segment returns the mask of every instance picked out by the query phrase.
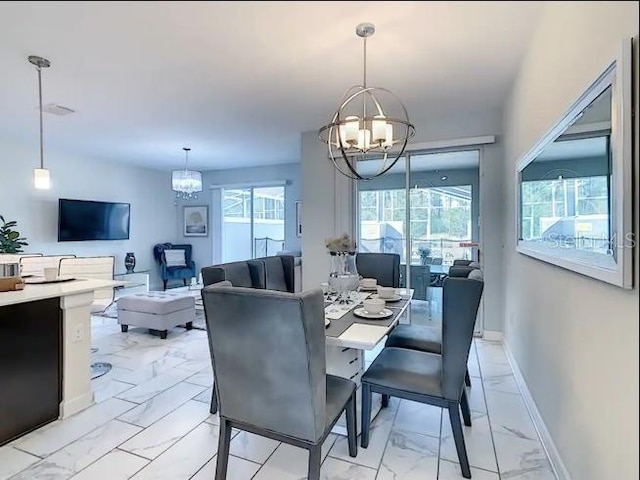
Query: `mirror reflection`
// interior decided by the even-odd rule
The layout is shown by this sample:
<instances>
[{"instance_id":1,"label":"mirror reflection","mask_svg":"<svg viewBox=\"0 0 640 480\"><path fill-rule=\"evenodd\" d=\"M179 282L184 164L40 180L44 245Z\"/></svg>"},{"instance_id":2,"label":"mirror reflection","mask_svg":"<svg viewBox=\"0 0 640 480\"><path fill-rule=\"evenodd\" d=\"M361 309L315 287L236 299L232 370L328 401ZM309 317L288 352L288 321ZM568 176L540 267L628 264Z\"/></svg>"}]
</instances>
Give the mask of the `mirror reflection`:
<instances>
[{"instance_id":1,"label":"mirror reflection","mask_svg":"<svg viewBox=\"0 0 640 480\"><path fill-rule=\"evenodd\" d=\"M557 139L546 146L539 155L520 172L520 239L540 243L550 247L580 250L612 255L611 196L611 85L585 109L577 117Z\"/></svg>"}]
</instances>

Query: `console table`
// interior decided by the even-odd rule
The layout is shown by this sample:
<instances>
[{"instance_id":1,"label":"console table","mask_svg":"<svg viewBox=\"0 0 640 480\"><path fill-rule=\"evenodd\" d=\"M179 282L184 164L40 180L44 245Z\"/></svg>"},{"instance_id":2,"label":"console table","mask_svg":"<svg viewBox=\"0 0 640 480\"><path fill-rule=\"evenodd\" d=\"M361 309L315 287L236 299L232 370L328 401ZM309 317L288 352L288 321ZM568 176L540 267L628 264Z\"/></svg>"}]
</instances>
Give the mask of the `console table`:
<instances>
[{"instance_id":1,"label":"console table","mask_svg":"<svg viewBox=\"0 0 640 480\"><path fill-rule=\"evenodd\" d=\"M115 288L117 295L120 296L132 293L148 292L149 288L150 270L140 270L140 271L120 273L114 274L114 280L120 283Z\"/></svg>"}]
</instances>

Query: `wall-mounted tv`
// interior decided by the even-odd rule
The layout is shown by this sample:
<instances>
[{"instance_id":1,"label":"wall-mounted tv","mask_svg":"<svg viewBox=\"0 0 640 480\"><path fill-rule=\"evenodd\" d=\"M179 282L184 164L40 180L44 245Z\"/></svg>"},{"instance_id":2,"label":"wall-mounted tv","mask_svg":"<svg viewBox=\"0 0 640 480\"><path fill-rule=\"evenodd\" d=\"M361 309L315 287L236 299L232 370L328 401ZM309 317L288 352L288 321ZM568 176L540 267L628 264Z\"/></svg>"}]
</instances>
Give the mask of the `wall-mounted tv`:
<instances>
[{"instance_id":1,"label":"wall-mounted tv","mask_svg":"<svg viewBox=\"0 0 640 480\"><path fill-rule=\"evenodd\" d=\"M67 199L59 199L58 232L58 241L117 240L129 239L130 221L130 204Z\"/></svg>"}]
</instances>

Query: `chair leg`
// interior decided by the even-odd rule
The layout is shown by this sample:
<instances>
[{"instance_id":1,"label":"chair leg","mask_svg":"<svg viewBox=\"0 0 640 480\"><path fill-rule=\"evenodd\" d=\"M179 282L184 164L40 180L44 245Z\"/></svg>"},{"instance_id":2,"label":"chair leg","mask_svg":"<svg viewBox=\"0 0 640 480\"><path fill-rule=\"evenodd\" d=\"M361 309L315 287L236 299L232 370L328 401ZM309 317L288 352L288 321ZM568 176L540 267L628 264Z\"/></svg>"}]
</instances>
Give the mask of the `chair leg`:
<instances>
[{"instance_id":1,"label":"chair leg","mask_svg":"<svg viewBox=\"0 0 640 480\"><path fill-rule=\"evenodd\" d=\"M309 451L308 476L308 480L319 480L320 476L321 460L322 455L321 451L322 445L320 444L310 448Z\"/></svg>"},{"instance_id":2,"label":"chair leg","mask_svg":"<svg viewBox=\"0 0 640 480\"><path fill-rule=\"evenodd\" d=\"M184 277L183 282L184 286L187 286L187 279L185 278Z\"/></svg>"},{"instance_id":3,"label":"chair leg","mask_svg":"<svg viewBox=\"0 0 640 480\"><path fill-rule=\"evenodd\" d=\"M212 414L216 414L218 410L218 405L217 396L214 384L213 389L210 410L211 415Z\"/></svg>"},{"instance_id":4,"label":"chair leg","mask_svg":"<svg viewBox=\"0 0 640 480\"><path fill-rule=\"evenodd\" d=\"M369 437L371 410L371 388L369 384L363 383L361 384L362 404L362 419L361 442L361 448L367 448L369 441Z\"/></svg>"},{"instance_id":5,"label":"chair leg","mask_svg":"<svg viewBox=\"0 0 640 480\"><path fill-rule=\"evenodd\" d=\"M218 444L217 463L216 467L215 480L226 480L228 463L229 452L232 428L231 426L225 418L220 418L220 431Z\"/></svg>"},{"instance_id":6,"label":"chair leg","mask_svg":"<svg viewBox=\"0 0 640 480\"><path fill-rule=\"evenodd\" d=\"M163 290L166 290L167 288L167 280L163 280Z\"/></svg>"},{"instance_id":7,"label":"chair leg","mask_svg":"<svg viewBox=\"0 0 640 480\"><path fill-rule=\"evenodd\" d=\"M356 399L356 392L354 391L349 400L346 407L347 432L348 436L348 442L349 454L352 458L357 456L357 422Z\"/></svg>"},{"instance_id":8,"label":"chair leg","mask_svg":"<svg viewBox=\"0 0 640 480\"><path fill-rule=\"evenodd\" d=\"M471 382L469 373L467 368L466 372L465 373L465 384L467 387L471 387Z\"/></svg>"},{"instance_id":9,"label":"chair leg","mask_svg":"<svg viewBox=\"0 0 640 480\"><path fill-rule=\"evenodd\" d=\"M390 396L386 394L382 394L382 397L381 408L387 408L389 405Z\"/></svg>"},{"instance_id":10,"label":"chair leg","mask_svg":"<svg viewBox=\"0 0 640 480\"><path fill-rule=\"evenodd\" d=\"M460 418L459 408L457 403L449 403L448 408L449 416L458 457L462 472L462 476L465 478L471 478L470 469L466 449L462 425Z\"/></svg>"},{"instance_id":11,"label":"chair leg","mask_svg":"<svg viewBox=\"0 0 640 480\"><path fill-rule=\"evenodd\" d=\"M466 388L463 387L461 398L460 406L465 426L469 427L472 425L471 418L470 409L468 399L466 392Z\"/></svg>"}]
</instances>

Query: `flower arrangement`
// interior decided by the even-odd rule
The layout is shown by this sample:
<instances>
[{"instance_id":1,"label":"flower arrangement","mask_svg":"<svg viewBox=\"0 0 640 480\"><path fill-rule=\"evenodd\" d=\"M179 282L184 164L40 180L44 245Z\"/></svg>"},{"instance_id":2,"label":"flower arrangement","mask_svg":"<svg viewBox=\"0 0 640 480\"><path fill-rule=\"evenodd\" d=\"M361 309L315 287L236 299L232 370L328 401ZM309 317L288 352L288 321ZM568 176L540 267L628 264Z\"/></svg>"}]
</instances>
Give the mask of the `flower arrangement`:
<instances>
[{"instance_id":1,"label":"flower arrangement","mask_svg":"<svg viewBox=\"0 0 640 480\"><path fill-rule=\"evenodd\" d=\"M325 246L331 254L344 253L355 253L357 246L355 242L350 237L346 232L342 236L327 238L325 240Z\"/></svg>"},{"instance_id":2,"label":"flower arrangement","mask_svg":"<svg viewBox=\"0 0 640 480\"><path fill-rule=\"evenodd\" d=\"M425 265L429 262L429 260L431 253L431 248L427 246L419 246L418 251L421 261L422 264Z\"/></svg>"}]
</instances>

